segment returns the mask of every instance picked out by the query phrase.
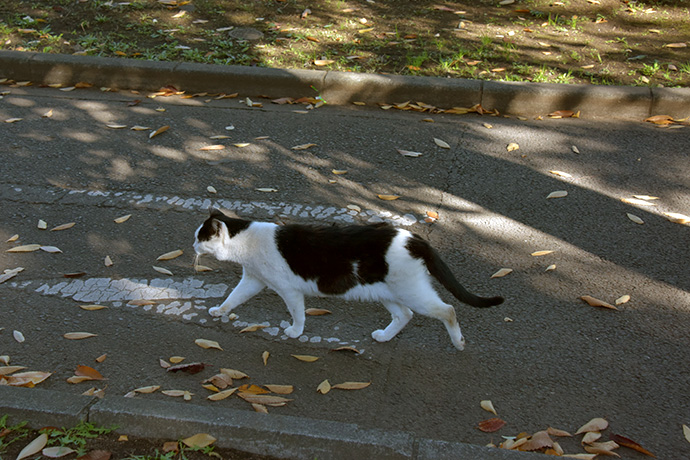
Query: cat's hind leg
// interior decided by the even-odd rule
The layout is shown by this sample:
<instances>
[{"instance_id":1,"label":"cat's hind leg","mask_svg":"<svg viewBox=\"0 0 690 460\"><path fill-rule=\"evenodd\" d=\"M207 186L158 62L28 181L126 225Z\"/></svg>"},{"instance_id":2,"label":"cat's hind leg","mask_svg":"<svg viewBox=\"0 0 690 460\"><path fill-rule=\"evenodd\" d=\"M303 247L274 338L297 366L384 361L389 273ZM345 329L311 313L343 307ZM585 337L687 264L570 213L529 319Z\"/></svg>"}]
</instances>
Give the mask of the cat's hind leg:
<instances>
[{"instance_id":1,"label":"cat's hind leg","mask_svg":"<svg viewBox=\"0 0 690 460\"><path fill-rule=\"evenodd\" d=\"M392 319L390 324L384 329L375 330L372 334L373 339L379 342L385 342L390 340L398 334L405 326L409 322L413 315L412 311L408 308L395 302L386 301L388 302L383 302L385 307L391 314Z\"/></svg>"},{"instance_id":2,"label":"cat's hind leg","mask_svg":"<svg viewBox=\"0 0 690 460\"><path fill-rule=\"evenodd\" d=\"M291 326L287 327L284 331L287 336L291 338L296 338L302 335L304 329L305 319L304 295L298 291L291 291L287 292L277 292L284 301L291 315L293 322Z\"/></svg>"},{"instance_id":3,"label":"cat's hind leg","mask_svg":"<svg viewBox=\"0 0 690 460\"><path fill-rule=\"evenodd\" d=\"M463 351L465 344L465 340L463 336L457 320L455 308L451 305L445 303L440 299L436 293L432 291L432 295L428 295L427 299L418 299L413 303L408 302L407 304L414 312L438 319L443 322L454 346L459 350Z\"/></svg>"},{"instance_id":4,"label":"cat's hind leg","mask_svg":"<svg viewBox=\"0 0 690 460\"><path fill-rule=\"evenodd\" d=\"M243 272L243 275L240 281L227 298L220 306L214 307L209 309L209 314L216 317L224 315L251 298L260 292L266 285L261 281L245 272Z\"/></svg>"}]
</instances>

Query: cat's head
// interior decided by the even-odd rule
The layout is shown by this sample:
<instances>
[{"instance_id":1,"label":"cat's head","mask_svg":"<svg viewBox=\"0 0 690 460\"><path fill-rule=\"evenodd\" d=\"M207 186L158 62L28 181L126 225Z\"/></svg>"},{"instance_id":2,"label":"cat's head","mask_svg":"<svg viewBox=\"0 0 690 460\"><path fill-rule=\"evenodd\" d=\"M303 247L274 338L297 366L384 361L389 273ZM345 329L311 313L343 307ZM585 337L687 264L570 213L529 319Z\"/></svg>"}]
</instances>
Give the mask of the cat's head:
<instances>
[{"instance_id":1,"label":"cat's head","mask_svg":"<svg viewBox=\"0 0 690 460\"><path fill-rule=\"evenodd\" d=\"M209 216L200 227L196 230L195 235L194 249L198 257L205 254L217 255L224 243L228 238L228 233L227 228L223 220L228 217L219 210L215 208L209 208Z\"/></svg>"}]
</instances>

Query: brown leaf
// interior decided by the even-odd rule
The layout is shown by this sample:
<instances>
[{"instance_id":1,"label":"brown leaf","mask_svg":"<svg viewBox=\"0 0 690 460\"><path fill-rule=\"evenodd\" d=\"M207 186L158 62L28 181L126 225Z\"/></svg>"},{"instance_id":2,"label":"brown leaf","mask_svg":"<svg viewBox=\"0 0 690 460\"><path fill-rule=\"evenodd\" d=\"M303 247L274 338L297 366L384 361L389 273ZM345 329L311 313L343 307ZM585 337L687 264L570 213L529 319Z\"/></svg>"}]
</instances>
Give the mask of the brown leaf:
<instances>
[{"instance_id":1,"label":"brown leaf","mask_svg":"<svg viewBox=\"0 0 690 460\"><path fill-rule=\"evenodd\" d=\"M317 392L318 392L325 395L326 394L331 391L331 386L328 380L327 379L323 381L317 386Z\"/></svg>"},{"instance_id":2,"label":"brown leaf","mask_svg":"<svg viewBox=\"0 0 690 460\"><path fill-rule=\"evenodd\" d=\"M377 194L378 198L385 201L391 201L396 200L400 198L401 197L397 195L383 194Z\"/></svg>"},{"instance_id":3,"label":"brown leaf","mask_svg":"<svg viewBox=\"0 0 690 460\"><path fill-rule=\"evenodd\" d=\"M75 371L75 376L82 376L90 378L92 380L105 380L105 378L95 369L91 367L82 365L78 365Z\"/></svg>"},{"instance_id":4,"label":"brown leaf","mask_svg":"<svg viewBox=\"0 0 690 460\"><path fill-rule=\"evenodd\" d=\"M655 124L657 124L664 125L673 123L674 120L673 117L666 115L656 115L647 118L643 121Z\"/></svg>"},{"instance_id":5,"label":"brown leaf","mask_svg":"<svg viewBox=\"0 0 690 460\"><path fill-rule=\"evenodd\" d=\"M18 253L33 252L38 250L42 247L41 246L40 244L27 244L29 245L16 246L5 251L7 252L14 253Z\"/></svg>"},{"instance_id":6,"label":"brown leaf","mask_svg":"<svg viewBox=\"0 0 690 460\"><path fill-rule=\"evenodd\" d=\"M561 437L570 437L572 436L569 432L562 430L550 427L547 429L547 433L552 436Z\"/></svg>"},{"instance_id":7,"label":"brown leaf","mask_svg":"<svg viewBox=\"0 0 690 460\"><path fill-rule=\"evenodd\" d=\"M233 394L237 391L237 388L231 388L231 389L220 391L211 395L207 397L207 399L213 401L217 401L225 399Z\"/></svg>"},{"instance_id":8,"label":"brown leaf","mask_svg":"<svg viewBox=\"0 0 690 460\"><path fill-rule=\"evenodd\" d=\"M251 405L255 412L268 414L269 413L267 408L265 405L261 404L252 403Z\"/></svg>"},{"instance_id":9,"label":"brown leaf","mask_svg":"<svg viewBox=\"0 0 690 460\"><path fill-rule=\"evenodd\" d=\"M167 368L167 372L176 372L180 371L185 372L191 374L196 374L202 371L202 370L209 365L199 362L194 363L182 364L175 365Z\"/></svg>"},{"instance_id":10,"label":"brown leaf","mask_svg":"<svg viewBox=\"0 0 690 460\"><path fill-rule=\"evenodd\" d=\"M230 378L238 380L246 378L249 378L249 376L243 372L237 370L225 368L221 368L220 371L224 374L229 376Z\"/></svg>"},{"instance_id":11,"label":"brown leaf","mask_svg":"<svg viewBox=\"0 0 690 460\"><path fill-rule=\"evenodd\" d=\"M271 392L257 385L251 384L246 384L237 388L238 391L243 394L247 394L260 395Z\"/></svg>"},{"instance_id":12,"label":"brown leaf","mask_svg":"<svg viewBox=\"0 0 690 460\"><path fill-rule=\"evenodd\" d=\"M290 394L294 391L294 387L291 385L278 385L273 384L269 385L265 385L265 386L270 392L278 394Z\"/></svg>"},{"instance_id":13,"label":"brown leaf","mask_svg":"<svg viewBox=\"0 0 690 460\"><path fill-rule=\"evenodd\" d=\"M60 231L68 229L73 227L73 226L77 224L75 222L72 222L60 225L59 225L51 229L50 231Z\"/></svg>"},{"instance_id":14,"label":"brown leaf","mask_svg":"<svg viewBox=\"0 0 690 460\"><path fill-rule=\"evenodd\" d=\"M507 268L502 268L499 270L490 277L493 278L500 278L505 276L513 272L513 269Z\"/></svg>"},{"instance_id":15,"label":"brown leaf","mask_svg":"<svg viewBox=\"0 0 690 460\"><path fill-rule=\"evenodd\" d=\"M354 347L350 346L342 346L331 350L329 351L348 351L353 352L357 354L362 353Z\"/></svg>"},{"instance_id":16,"label":"brown leaf","mask_svg":"<svg viewBox=\"0 0 690 460\"><path fill-rule=\"evenodd\" d=\"M73 332L71 333L67 333L62 336L65 338L71 340L79 340L88 338L95 337L98 335L96 334L85 332Z\"/></svg>"},{"instance_id":17,"label":"brown leaf","mask_svg":"<svg viewBox=\"0 0 690 460\"><path fill-rule=\"evenodd\" d=\"M150 139L168 130L171 127L168 125L164 125L166 126L163 126L150 133L149 136Z\"/></svg>"},{"instance_id":18,"label":"brown leaf","mask_svg":"<svg viewBox=\"0 0 690 460\"><path fill-rule=\"evenodd\" d=\"M499 430L504 426L505 426L506 422L499 418L491 418L478 423L478 429L484 432L491 433L495 432Z\"/></svg>"},{"instance_id":19,"label":"brown leaf","mask_svg":"<svg viewBox=\"0 0 690 460\"><path fill-rule=\"evenodd\" d=\"M268 327L266 325L254 324L246 327L239 331L241 332L239 333L252 332Z\"/></svg>"},{"instance_id":20,"label":"brown leaf","mask_svg":"<svg viewBox=\"0 0 690 460\"><path fill-rule=\"evenodd\" d=\"M588 295L584 295L579 298L584 301L591 306L598 307L602 307L615 310L619 310L615 306L593 297Z\"/></svg>"},{"instance_id":21,"label":"brown leaf","mask_svg":"<svg viewBox=\"0 0 690 460\"><path fill-rule=\"evenodd\" d=\"M265 367L267 364L268 359L270 355L270 354L268 351L264 351L262 354L262 361Z\"/></svg>"},{"instance_id":22,"label":"brown leaf","mask_svg":"<svg viewBox=\"0 0 690 460\"><path fill-rule=\"evenodd\" d=\"M644 448L636 442L626 437L619 435L615 434L611 434L610 439L619 445L635 450L645 455L656 458L654 454Z\"/></svg>"},{"instance_id":23,"label":"brown leaf","mask_svg":"<svg viewBox=\"0 0 690 460\"><path fill-rule=\"evenodd\" d=\"M540 431L533 434L530 439L521 446L520 445L520 450L529 451L538 450L549 447L553 447L553 442L546 431Z\"/></svg>"},{"instance_id":24,"label":"brown leaf","mask_svg":"<svg viewBox=\"0 0 690 460\"><path fill-rule=\"evenodd\" d=\"M208 434L204 433L200 433L187 438L181 440L186 445L191 448L203 448L208 446L212 444L216 441L216 438Z\"/></svg>"},{"instance_id":25,"label":"brown leaf","mask_svg":"<svg viewBox=\"0 0 690 460\"><path fill-rule=\"evenodd\" d=\"M333 313L332 312L326 309L310 308L305 310L305 314L311 316L318 316L325 315Z\"/></svg>"}]
</instances>

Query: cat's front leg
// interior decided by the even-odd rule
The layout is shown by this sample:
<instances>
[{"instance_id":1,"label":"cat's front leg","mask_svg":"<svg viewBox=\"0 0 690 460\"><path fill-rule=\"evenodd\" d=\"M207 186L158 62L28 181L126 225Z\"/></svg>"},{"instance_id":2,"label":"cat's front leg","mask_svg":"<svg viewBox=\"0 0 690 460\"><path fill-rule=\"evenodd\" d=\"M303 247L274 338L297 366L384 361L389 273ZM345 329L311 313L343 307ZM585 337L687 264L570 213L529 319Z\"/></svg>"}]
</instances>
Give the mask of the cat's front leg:
<instances>
[{"instance_id":1,"label":"cat's front leg","mask_svg":"<svg viewBox=\"0 0 690 460\"><path fill-rule=\"evenodd\" d=\"M277 292L285 302L293 320L293 324L285 329L284 331L287 336L291 338L296 338L302 335L304 329L305 317L304 296L301 292L295 291L288 292Z\"/></svg>"},{"instance_id":2,"label":"cat's front leg","mask_svg":"<svg viewBox=\"0 0 690 460\"><path fill-rule=\"evenodd\" d=\"M210 315L218 317L224 315L251 298L260 292L266 285L258 279L250 275L245 271L239 283L232 291L225 301L219 306L208 309Z\"/></svg>"}]
</instances>

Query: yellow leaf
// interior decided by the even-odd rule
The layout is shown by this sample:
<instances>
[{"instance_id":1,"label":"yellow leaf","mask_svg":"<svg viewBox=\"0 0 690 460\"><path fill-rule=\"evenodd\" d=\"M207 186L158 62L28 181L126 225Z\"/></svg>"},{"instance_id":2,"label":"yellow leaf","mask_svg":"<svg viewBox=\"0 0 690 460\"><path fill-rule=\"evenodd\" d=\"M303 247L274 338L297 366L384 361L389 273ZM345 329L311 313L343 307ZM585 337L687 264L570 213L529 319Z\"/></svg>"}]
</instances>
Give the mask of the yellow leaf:
<instances>
[{"instance_id":1,"label":"yellow leaf","mask_svg":"<svg viewBox=\"0 0 690 460\"><path fill-rule=\"evenodd\" d=\"M151 132L149 136L150 139L166 131L171 127L167 125L161 127L156 130Z\"/></svg>"},{"instance_id":2,"label":"yellow leaf","mask_svg":"<svg viewBox=\"0 0 690 460\"><path fill-rule=\"evenodd\" d=\"M291 356L301 361L308 362L314 362L318 360L319 358L314 356L306 355L293 355L295 354L291 355Z\"/></svg>"},{"instance_id":3,"label":"yellow leaf","mask_svg":"<svg viewBox=\"0 0 690 460\"><path fill-rule=\"evenodd\" d=\"M331 390L331 386L328 380L326 379L319 384L317 388L317 392L318 392L325 395L326 394Z\"/></svg>"},{"instance_id":4,"label":"yellow leaf","mask_svg":"<svg viewBox=\"0 0 690 460\"><path fill-rule=\"evenodd\" d=\"M246 327L241 330L240 333L249 332L253 332L267 327L266 325L254 324Z\"/></svg>"},{"instance_id":5,"label":"yellow leaf","mask_svg":"<svg viewBox=\"0 0 690 460\"><path fill-rule=\"evenodd\" d=\"M535 256L536 257L550 254L554 252L553 250L539 250L541 251L536 251L532 253L531 252L531 256Z\"/></svg>"},{"instance_id":6,"label":"yellow leaf","mask_svg":"<svg viewBox=\"0 0 690 460\"><path fill-rule=\"evenodd\" d=\"M550 170L549 172L555 175L562 177L568 178L572 177L572 175L568 173L562 171L554 170Z\"/></svg>"},{"instance_id":7,"label":"yellow leaf","mask_svg":"<svg viewBox=\"0 0 690 460\"><path fill-rule=\"evenodd\" d=\"M658 198L660 197L645 195L633 195L634 198L647 201L660 199Z\"/></svg>"},{"instance_id":8,"label":"yellow leaf","mask_svg":"<svg viewBox=\"0 0 690 460\"><path fill-rule=\"evenodd\" d=\"M249 143L235 143L233 145L239 148L243 148L248 146L252 144Z\"/></svg>"},{"instance_id":9,"label":"yellow leaf","mask_svg":"<svg viewBox=\"0 0 690 460\"><path fill-rule=\"evenodd\" d=\"M655 203L651 202L647 200L643 200L634 198L622 198L621 201L628 204L631 204L639 206L655 206Z\"/></svg>"},{"instance_id":10,"label":"yellow leaf","mask_svg":"<svg viewBox=\"0 0 690 460\"><path fill-rule=\"evenodd\" d=\"M362 106L364 106L367 104L364 102L356 101L352 103L355 105Z\"/></svg>"},{"instance_id":11,"label":"yellow leaf","mask_svg":"<svg viewBox=\"0 0 690 460\"><path fill-rule=\"evenodd\" d=\"M314 65L319 66L324 66L332 64L336 61L334 60L327 59L323 60L314 60Z\"/></svg>"},{"instance_id":12,"label":"yellow leaf","mask_svg":"<svg viewBox=\"0 0 690 460\"><path fill-rule=\"evenodd\" d=\"M508 152L514 151L519 149L519 145L516 143L512 142L508 144L506 148Z\"/></svg>"},{"instance_id":13,"label":"yellow leaf","mask_svg":"<svg viewBox=\"0 0 690 460\"><path fill-rule=\"evenodd\" d=\"M216 438L208 434L204 433L200 433L193 436L183 439L182 438L182 442L186 445L191 448L203 448L208 446L212 444L216 441Z\"/></svg>"},{"instance_id":14,"label":"yellow leaf","mask_svg":"<svg viewBox=\"0 0 690 460\"><path fill-rule=\"evenodd\" d=\"M85 332L72 332L70 333L66 333L62 336L66 339L73 340L79 340L88 338L95 337L98 335L96 334Z\"/></svg>"},{"instance_id":15,"label":"yellow leaf","mask_svg":"<svg viewBox=\"0 0 690 460\"><path fill-rule=\"evenodd\" d=\"M488 129L492 129L494 127L491 124L487 123L483 123L483 126Z\"/></svg>"},{"instance_id":16,"label":"yellow leaf","mask_svg":"<svg viewBox=\"0 0 690 460\"><path fill-rule=\"evenodd\" d=\"M265 386L270 392L278 394L290 394L294 391L294 387L291 385L276 385L273 384L269 385L265 385Z\"/></svg>"},{"instance_id":17,"label":"yellow leaf","mask_svg":"<svg viewBox=\"0 0 690 460\"><path fill-rule=\"evenodd\" d=\"M557 268L556 264L552 264L548 266L545 270L546 271L552 271L556 269Z\"/></svg>"},{"instance_id":18,"label":"yellow leaf","mask_svg":"<svg viewBox=\"0 0 690 460\"><path fill-rule=\"evenodd\" d=\"M377 194L378 198L382 200L389 201L396 200L400 198L401 197L397 195L381 194Z\"/></svg>"},{"instance_id":19,"label":"yellow leaf","mask_svg":"<svg viewBox=\"0 0 690 460\"><path fill-rule=\"evenodd\" d=\"M347 173L347 170L341 170L333 169L331 172L336 175L342 175Z\"/></svg>"},{"instance_id":20,"label":"yellow leaf","mask_svg":"<svg viewBox=\"0 0 690 460\"><path fill-rule=\"evenodd\" d=\"M484 400L480 402L480 407L485 410L494 414L494 415L498 415L491 401L489 400Z\"/></svg>"},{"instance_id":21,"label":"yellow leaf","mask_svg":"<svg viewBox=\"0 0 690 460\"><path fill-rule=\"evenodd\" d=\"M267 351L264 351L262 354L262 360L265 367L267 364L268 359L270 355L271 354Z\"/></svg>"},{"instance_id":22,"label":"yellow leaf","mask_svg":"<svg viewBox=\"0 0 690 460\"><path fill-rule=\"evenodd\" d=\"M59 231L68 229L73 227L73 226L77 224L75 222L72 222L60 225L59 225L51 229L50 231Z\"/></svg>"},{"instance_id":23,"label":"yellow leaf","mask_svg":"<svg viewBox=\"0 0 690 460\"><path fill-rule=\"evenodd\" d=\"M16 459L17 460L22 460L26 458L30 457L36 454L42 450L46 445L48 441L48 436L45 432L36 438L21 450Z\"/></svg>"},{"instance_id":24,"label":"yellow leaf","mask_svg":"<svg viewBox=\"0 0 690 460\"><path fill-rule=\"evenodd\" d=\"M196 338L195 343L196 344L202 348L207 349L211 348L220 350L222 351L223 350L219 344L215 341L204 339L197 339Z\"/></svg>"},{"instance_id":25,"label":"yellow leaf","mask_svg":"<svg viewBox=\"0 0 690 460\"><path fill-rule=\"evenodd\" d=\"M114 220L115 223L120 224L126 222L131 216L131 214L129 214L117 218L115 219Z\"/></svg>"},{"instance_id":26,"label":"yellow leaf","mask_svg":"<svg viewBox=\"0 0 690 460\"><path fill-rule=\"evenodd\" d=\"M17 234L15 234L6 240L6 243L8 243L16 241L19 239L19 235Z\"/></svg>"},{"instance_id":27,"label":"yellow leaf","mask_svg":"<svg viewBox=\"0 0 690 460\"><path fill-rule=\"evenodd\" d=\"M361 352L354 347L350 346L342 346L331 350L332 351L348 351L356 353L356 354L360 354Z\"/></svg>"},{"instance_id":28,"label":"yellow leaf","mask_svg":"<svg viewBox=\"0 0 690 460\"><path fill-rule=\"evenodd\" d=\"M547 199L558 198L566 197L568 194L568 192L566 191L555 191L553 192L552 192L546 197Z\"/></svg>"},{"instance_id":29,"label":"yellow leaf","mask_svg":"<svg viewBox=\"0 0 690 460\"><path fill-rule=\"evenodd\" d=\"M363 389L371 385L371 382L343 382L345 383L337 384L332 386L333 389L354 390L358 390Z\"/></svg>"},{"instance_id":30,"label":"yellow leaf","mask_svg":"<svg viewBox=\"0 0 690 460\"><path fill-rule=\"evenodd\" d=\"M509 268L502 268L492 275L491 278L498 278L503 277L511 273L512 273L513 270Z\"/></svg>"},{"instance_id":31,"label":"yellow leaf","mask_svg":"<svg viewBox=\"0 0 690 460\"><path fill-rule=\"evenodd\" d=\"M178 257L182 255L183 251L179 249L160 255L157 259L158 260L170 260Z\"/></svg>"},{"instance_id":32,"label":"yellow leaf","mask_svg":"<svg viewBox=\"0 0 690 460\"><path fill-rule=\"evenodd\" d=\"M165 390L161 392L161 393L167 396L176 397L183 397L188 392L184 390Z\"/></svg>"}]
</instances>

